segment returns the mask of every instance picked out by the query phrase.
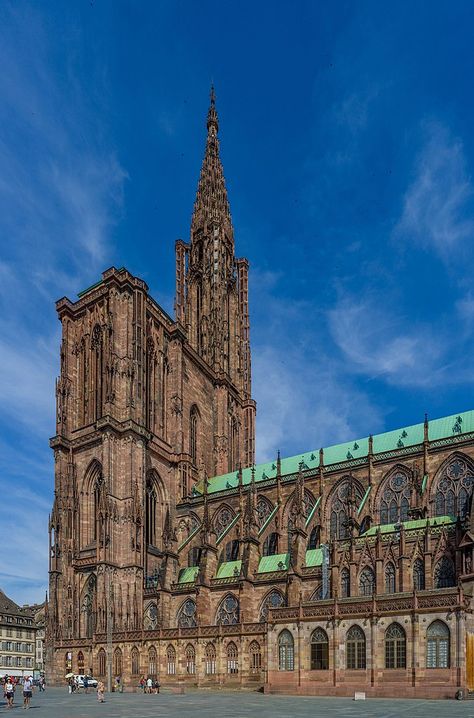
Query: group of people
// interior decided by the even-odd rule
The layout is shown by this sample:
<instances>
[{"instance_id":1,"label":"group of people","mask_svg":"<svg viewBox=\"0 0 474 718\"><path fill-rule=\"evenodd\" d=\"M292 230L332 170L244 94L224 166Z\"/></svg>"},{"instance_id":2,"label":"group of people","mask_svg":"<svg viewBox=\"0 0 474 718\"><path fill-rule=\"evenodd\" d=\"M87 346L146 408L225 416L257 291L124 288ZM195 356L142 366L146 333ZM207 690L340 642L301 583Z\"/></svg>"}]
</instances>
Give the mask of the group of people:
<instances>
[{"instance_id":1,"label":"group of people","mask_svg":"<svg viewBox=\"0 0 474 718\"><path fill-rule=\"evenodd\" d=\"M144 676L140 679L140 686L144 693L150 694L155 693L155 694L159 693L159 689L160 685L157 680L153 680L150 675L146 680Z\"/></svg>"},{"instance_id":2,"label":"group of people","mask_svg":"<svg viewBox=\"0 0 474 718\"><path fill-rule=\"evenodd\" d=\"M3 689L4 693L4 697L7 701L7 708L10 709L13 707L14 700L17 687L20 683L19 679L12 676L5 675L2 680ZM33 690L33 681L31 676L27 676L22 679L23 707L25 709L29 709ZM38 684L41 691L44 691L44 678L41 677Z\"/></svg>"}]
</instances>

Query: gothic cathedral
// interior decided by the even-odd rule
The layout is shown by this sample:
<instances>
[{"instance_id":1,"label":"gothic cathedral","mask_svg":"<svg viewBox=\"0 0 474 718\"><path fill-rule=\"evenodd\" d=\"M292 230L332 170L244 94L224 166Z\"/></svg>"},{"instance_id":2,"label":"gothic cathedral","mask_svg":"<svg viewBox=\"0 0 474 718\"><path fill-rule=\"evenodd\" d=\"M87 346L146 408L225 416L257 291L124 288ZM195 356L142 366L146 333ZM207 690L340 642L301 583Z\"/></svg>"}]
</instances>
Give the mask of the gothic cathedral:
<instances>
[{"instance_id":1,"label":"gothic cathedral","mask_svg":"<svg viewBox=\"0 0 474 718\"><path fill-rule=\"evenodd\" d=\"M68 671L118 679L126 690L148 675L164 684L251 686L269 691L349 695L357 688L371 695L455 696L456 692L474 690L474 624L472 613L474 526L474 412L468 412L341 444L254 466L256 404L252 398L247 259L235 257L234 233L219 150L219 125L213 90L207 118L207 140L192 217L189 243L177 240L175 318L171 318L149 295L147 284L124 269L108 268L99 282L81 293L75 303L64 297L56 303L62 330L60 375L56 384L57 432L51 443L55 458L55 498L50 520L50 587L47 608L47 665L50 682L61 682Z\"/></svg>"}]
</instances>

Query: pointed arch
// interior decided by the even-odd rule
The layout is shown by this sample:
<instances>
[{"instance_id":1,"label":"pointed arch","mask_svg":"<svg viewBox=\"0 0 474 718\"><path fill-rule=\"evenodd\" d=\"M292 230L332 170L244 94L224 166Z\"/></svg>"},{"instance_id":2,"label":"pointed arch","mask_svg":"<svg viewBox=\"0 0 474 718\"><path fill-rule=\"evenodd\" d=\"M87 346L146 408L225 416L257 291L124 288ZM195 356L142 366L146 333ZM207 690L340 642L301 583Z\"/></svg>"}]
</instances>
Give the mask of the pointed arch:
<instances>
[{"instance_id":1,"label":"pointed arch","mask_svg":"<svg viewBox=\"0 0 474 718\"><path fill-rule=\"evenodd\" d=\"M260 673L262 664L261 647L259 643L255 639L249 644L250 666L250 673L255 674Z\"/></svg>"},{"instance_id":2,"label":"pointed arch","mask_svg":"<svg viewBox=\"0 0 474 718\"><path fill-rule=\"evenodd\" d=\"M196 662L195 649L192 644L188 644L185 649L185 655L186 673L189 675L195 675L196 669Z\"/></svg>"},{"instance_id":3,"label":"pointed arch","mask_svg":"<svg viewBox=\"0 0 474 718\"><path fill-rule=\"evenodd\" d=\"M364 596L372 596L375 592L375 574L372 568L368 566L364 567L359 575L359 595Z\"/></svg>"},{"instance_id":4,"label":"pointed arch","mask_svg":"<svg viewBox=\"0 0 474 718\"><path fill-rule=\"evenodd\" d=\"M362 670L366 668L366 640L364 631L357 625L353 625L348 631L346 637L346 667L350 670Z\"/></svg>"},{"instance_id":5,"label":"pointed arch","mask_svg":"<svg viewBox=\"0 0 474 718\"><path fill-rule=\"evenodd\" d=\"M234 675L238 673L238 649L236 644L232 641L230 641L227 646L226 652L227 662L227 673L230 674L234 674Z\"/></svg>"},{"instance_id":6,"label":"pointed arch","mask_svg":"<svg viewBox=\"0 0 474 718\"><path fill-rule=\"evenodd\" d=\"M228 464L228 471L231 472L237 470L240 455L239 446L239 422L236 416L231 416L229 420L229 441Z\"/></svg>"},{"instance_id":7,"label":"pointed arch","mask_svg":"<svg viewBox=\"0 0 474 718\"><path fill-rule=\"evenodd\" d=\"M474 462L462 452L455 451L445 460L436 473L431 486L430 495L431 502L435 505L435 516L448 515L458 516L463 520L470 510L474 485Z\"/></svg>"},{"instance_id":8,"label":"pointed arch","mask_svg":"<svg viewBox=\"0 0 474 718\"><path fill-rule=\"evenodd\" d=\"M122 676L123 664L122 652L120 648L116 648L114 652L114 660L113 662L114 674L117 678Z\"/></svg>"},{"instance_id":9,"label":"pointed arch","mask_svg":"<svg viewBox=\"0 0 474 718\"><path fill-rule=\"evenodd\" d=\"M350 597L351 593L350 586L350 570L346 567L341 568L341 598L346 598Z\"/></svg>"},{"instance_id":10,"label":"pointed arch","mask_svg":"<svg viewBox=\"0 0 474 718\"><path fill-rule=\"evenodd\" d=\"M182 628L197 627L197 609L195 601L191 598L187 598L181 605L178 610L177 617L177 626Z\"/></svg>"},{"instance_id":11,"label":"pointed arch","mask_svg":"<svg viewBox=\"0 0 474 718\"><path fill-rule=\"evenodd\" d=\"M385 584L385 592L390 594L396 592L396 577L395 566L390 560L386 565L384 570Z\"/></svg>"},{"instance_id":12,"label":"pointed arch","mask_svg":"<svg viewBox=\"0 0 474 718\"><path fill-rule=\"evenodd\" d=\"M98 653L97 660L98 670L98 674L101 678L106 676L106 654L105 649L101 648Z\"/></svg>"},{"instance_id":13,"label":"pointed arch","mask_svg":"<svg viewBox=\"0 0 474 718\"><path fill-rule=\"evenodd\" d=\"M176 675L176 651L173 645L169 644L166 651L167 675Z\"/></svg>"},{"instance_id":14,"label":"pointed arch","mask_svg":"<svg viewBox=\"0 0 474 718\"><path fill-rule=\"evenodd\" d=\"M334 484L326 500L323 513L326 521L329 525L330 539L346 539L349 535L349 528L348 524L349 514L349 501L352 497L353 502L359 506L364 494L364 489L361 482L353 477L345 475Z\"/></svg>"},{"instance_id":15,"label":"pointed arch","mask_svg":"<svg viewBox=\"0 0 474 718\"><path fill-rule=\"evenodd\" d=\"M104 479L102 464L95 457L89 464L84 474L83 485L83 493L85 500L83 503L84 511L81 515L81 535L84 540L84 546L92 544L96 541L97 537L98 509L99 509L100 493Z\"/></svg>"},{"instance_id":16,"label":"pointed arch","mask_svg":"<svg viewBox=\"0 0 474 718\"><path fill-rule=\"evenodd\" d=\"M266 538L263 544L262 549L262 556L269 556L278 554L279 550L279 534L276 532L271 532Z\"/></svg>"},{"instance_id":17,"label":"pointed arch","mask_svg":"<svg viewBox=\"0 0 474 718\"><path fill-rule=\"evenodd\" d=\"M401 625L397 623L392 623L387 629L385 633L385 667L388 669L402 669L406 668L406 635L405 631Z\"/></svg>"},{"instance_id":18,"label":"pointed arch","mask_svg":"<svg viewBox=\"0 0 474 718\"><path fill-rule=\"evenodd\" d=\"M189 441L189 453L191 457L191 460L196 468L198 464L199 450L198 440L200 419L200 414L197 404L192 404L190 411L189 420L190 424Z\"/></svg>"},{"instance_id":19,"label":"pointed arch","mask_svg":"<svg viewBox=\"0 0 474 718\"><path fill-rule=\"evenodd\" d=\"M270 500L265 496L260 493L257 497L256 508L257 522L259 529L263 526L272 512L274 507Z\"/></svg>"},{"instance_id":20,"label":"pointed arch","mask_svg":"<svg viewBox=\"0 0 474 718\"><path fill-rule=\"evenodd\" d=\"M216 533L218 537L223 533L235 517L235 513L231 506L227 504L221 504L216 510L213 515L212 524Z\"/></svg>"},{"instance_id":21,"label":"pointed arch","mask_svg":"<svg viewBox=\"0 0 474 718\"><path fill-rule=\"evenodd\" d=\"M216 625L231 625L238 624L240 620L240 606L238 598L233 593L228 593L221 602L216 613L215 622Z\"/></svg>"},{"instance_id":22,"label":"pointed arch","mask_svg":"<svg viewBox=\"0 0 474 718\"><path fill-rule=\"evenodd\" d=\"M80 675L84 675L85 667L84 655L82 651L80 650L77 655L77 666L78 674Z\"/></svg>"},{"instance_id":23,"label":"pointed arch","mask_svg":"<svg viewBox=\"0 0 474 718\"><path fill-rule=\"evenodd\" d=\"M164 526L164 521L168 507L167 493L163 482L158 472L154 469L147 470L145 485L145 537L146 547L162 548L162 534Z\"/></svg>"},{"instance_id":24,"label":"pointed arch","mask_svg":"<svg viewBox=\"0 0 474 718\"><path fill-rule=\"evenodd\" d=\"M426 639L427 650L426 655L426 668L450 668L450 629L442 620L436 620L427 628Z\"/></svg>"},{"instance_id":25,"label":"pointed arch","mask_svg":"<svg viewBox=\"0 0 474 718\"><path fill-rule=\"evenodd\" d=\"M410 469L402 464L397 464L384 476L379 486L375 499L376 513L379 518L379 523L383 525L407 521L409 516L411 489L411 473Z\"/></svg>"},{"instance_id":26,"label":"pointed arch","mask_svg":"<svg viewBox=\"0 0 474 718\"><path fill-rule=\"evenodd\" d=\"M216 672L216 649L214 643L208 642L205 648L205 675L214 675Z\"/></svg>"},{"instance_id":27,"label":"pointed arch","mask_svg":"<svg viewBox=\"0 0 474 718\"><path fill-rule=\"evenodd\" d=\"M413 589L417 591L425 590L425 567L424 560L420 557L418 557L414 560L412 569L413 583Z\"/></svg>"},{"instance_id":28,"label":"pointed arch","mask_svg":"<svg viewBox=\"0 0 474 718\"><path fill-rule=\"evenodd\" d=\"M148 675L153 678L156 678L157 674L157 654L155 646L151 646L148 651Z\"/></svg>"},{"instance_id":29,"label":"pointed arch","mask_svg":"<svg viewBox=\"0 0 474 718\"><path fill-rule=\"evenodd\" d=\"M80 625L81 629L80 631L81 637L87 638L91 639L95 630L96 616L96 592L97 580L95 574L91 573L85 580L82 588L80 606Z\"/></svg>"},{"instance_id":30,"label":"pointed arch","mask_svg":"<svg viewBox=\"0 0 474 718\"><path fill-rule=\"evenodd\" d=\"M285 629L280 632L278 639L279 659L279 671L294 671L294 641L293 636L288 629Z\"/></svg>"},{"instance_id":31,"label":"pointed arch","mask_svg":"<svg viewBox=\"0 0 474 718\"><path fill-rule=\"evenodd\" d=\"M320 540L320 526L316 524L311 531L309 538L308 537L307 550L315 549L319 546Z\"/></svg>"},{"instance_id":32,"label":"pointed arch","mask_svg":"<svg viewBox=\"0 0 474 718\"><path fill-rule=\"evenodd\" d=\"M311 670L329 670L329 642L327 634L322 628L318 627L312 632L310 641L311 647Z\"/></svg>"},{"instance_id":33,"label":"pointed arch","mask_svg":"<svg viewBox=\"0 0 474 718\"><path fill-rule=\"evenodd\" d=\"M259 622L266 622L268 617L268 613L269 609L282 607L286 605L286 599L280 591L276 589L271 589L267 594L262 601L260 606L259 615Z\"/></svg>"},{"instance_id":34,"label":"pointed arch","mask_svg":"<svg viewBox=\"0 0 474 718\"><path fill-rule=\"evenodd\" d=\"M103 388L106 384L103 380L103 370L104 338L102 329L98 322L96 323L91 333L90 346L89 377L89 394L90 398L89 405L89 420L91 424L96 421L102 416L103 408Z\"/></svg>"},{"instance_id":35,"label":"pointed arch","mask_svg":"<svg viewBox=\"0 0 474 718\"><path fill-rule=\"evenodd\" d=\"M131 672L134 677L140 675L140 660L138 648L135 646L133 646L131 652Z\"/></svg>"},{"instance_id":36,"label":"pointed arch","mask_svg":"<svg viewBox=\"0 0 474 718\"><path fill-rule=\"evenodd\" d=\"M435 564L433 575L433 584L434 588L439 588L454 587L456 584L456 577L454 564L453 560L449 556L445 555Z\"/></svg>"}]
</instances>

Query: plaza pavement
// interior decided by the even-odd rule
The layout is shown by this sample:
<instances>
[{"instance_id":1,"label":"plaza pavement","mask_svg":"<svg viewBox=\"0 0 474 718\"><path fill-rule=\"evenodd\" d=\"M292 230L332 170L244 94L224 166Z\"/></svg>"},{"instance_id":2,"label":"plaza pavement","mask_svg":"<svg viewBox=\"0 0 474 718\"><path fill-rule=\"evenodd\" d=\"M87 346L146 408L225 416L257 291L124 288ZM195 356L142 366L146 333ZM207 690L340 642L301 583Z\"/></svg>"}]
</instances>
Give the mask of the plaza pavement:
<instances>
[{"instance_id":1,"label":"plaza pavement","mask_svg":"<svg viewBox=\"0 0 474 718\"><path fill-rule=\"evenodd\" d=\"M133 718L181 718L202 716L206 718L287 718L404 718L474 718L474 701L463 702L452 700L438 701L391 699L373 699L356 702L347 698L329 698L286 696L269 696L258 693L219 691L191 691L183 695L164 693L157 695L148 695L128 693L107 695L105 704L98 704L95 694L68 694L67 689L48 688L45 693L34 692L29 718ZM12 710L7 710L5 702L1 702L0 715L20 716L24 713L21 703L21 694L17 694L16 704Z\"/></svg>"}]
</instances>

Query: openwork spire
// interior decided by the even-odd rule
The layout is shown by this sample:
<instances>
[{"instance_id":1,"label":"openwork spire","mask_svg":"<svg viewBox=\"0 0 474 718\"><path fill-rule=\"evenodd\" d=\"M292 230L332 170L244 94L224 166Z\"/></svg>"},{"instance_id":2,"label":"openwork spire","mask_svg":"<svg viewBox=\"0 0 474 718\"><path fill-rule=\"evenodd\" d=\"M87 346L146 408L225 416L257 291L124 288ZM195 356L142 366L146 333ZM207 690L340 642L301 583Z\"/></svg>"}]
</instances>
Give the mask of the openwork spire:
<instances>
[{"instance_id":1,"label":"openwork spire","mask_svg":"<svg viewBox=\"0 0 474 718\"><path fill-rule=\"evenodd\" d=\"M205 155L201 169L191 225L191 236L197 229L203 229L205 225L214 222L226 229L230 239L233 234L230 211L223 169L219 154L219 141L217 136L219 127L217 111L216 112L214 87L212 85L210 96L210 104L207 117L207 137Z\"/></svg>"}]
</instances>

